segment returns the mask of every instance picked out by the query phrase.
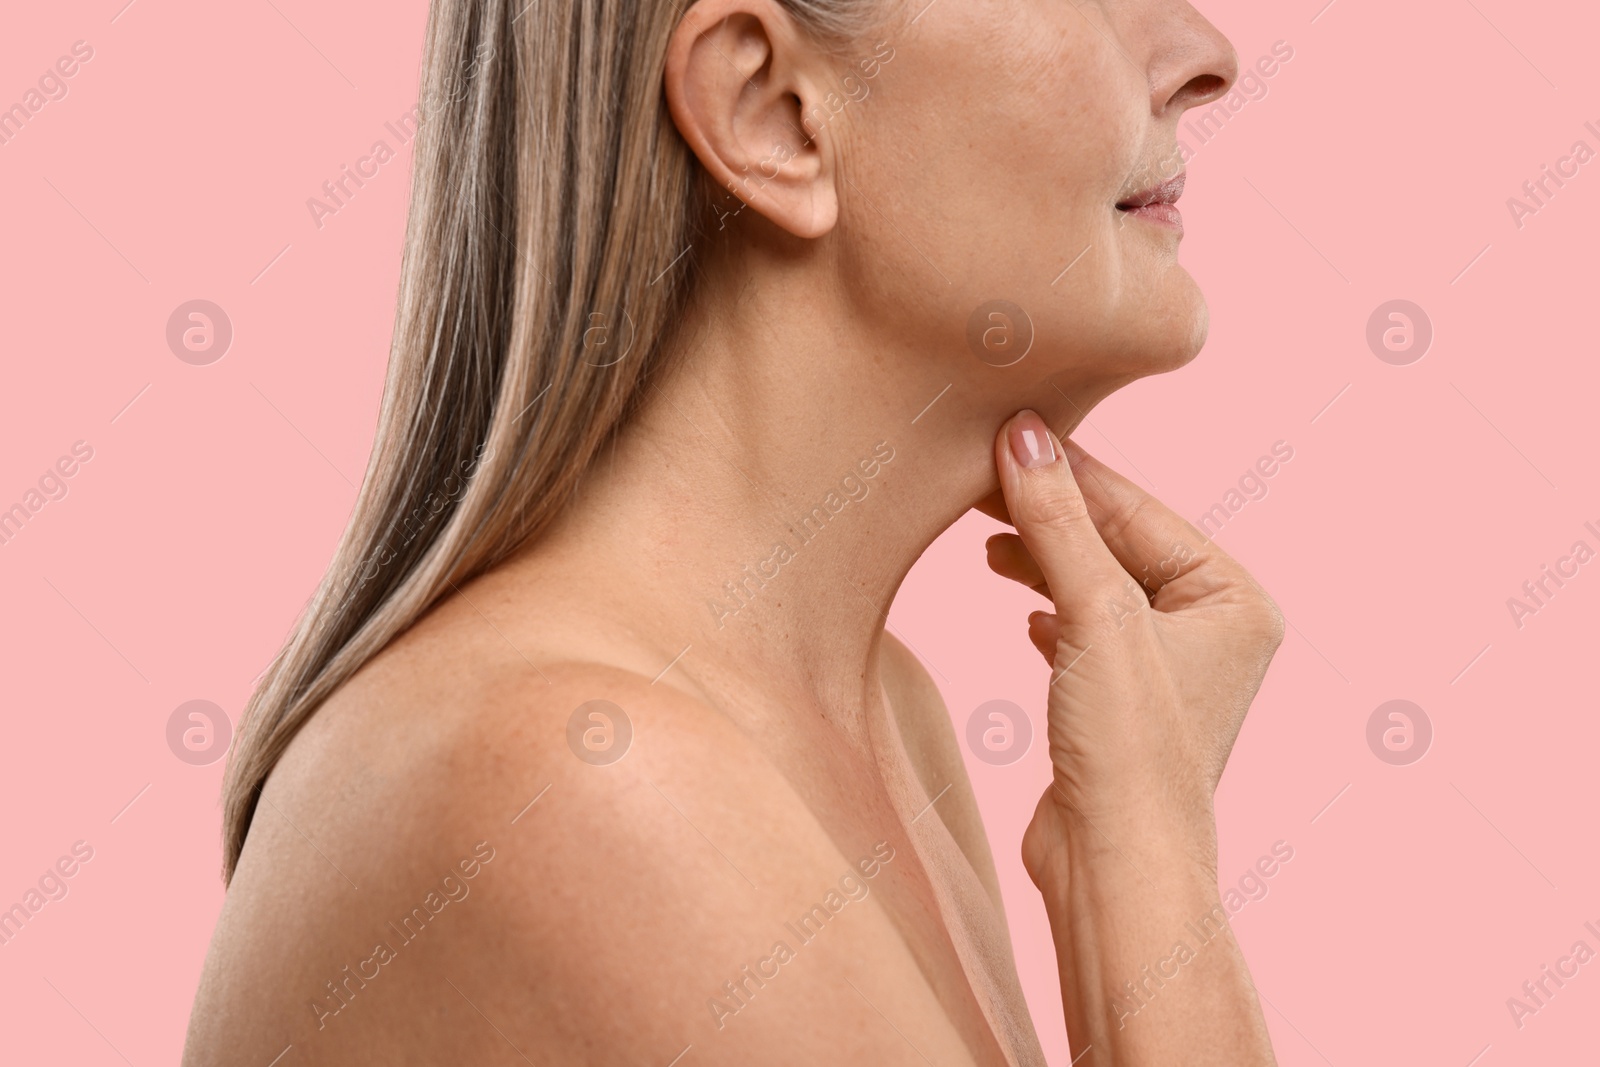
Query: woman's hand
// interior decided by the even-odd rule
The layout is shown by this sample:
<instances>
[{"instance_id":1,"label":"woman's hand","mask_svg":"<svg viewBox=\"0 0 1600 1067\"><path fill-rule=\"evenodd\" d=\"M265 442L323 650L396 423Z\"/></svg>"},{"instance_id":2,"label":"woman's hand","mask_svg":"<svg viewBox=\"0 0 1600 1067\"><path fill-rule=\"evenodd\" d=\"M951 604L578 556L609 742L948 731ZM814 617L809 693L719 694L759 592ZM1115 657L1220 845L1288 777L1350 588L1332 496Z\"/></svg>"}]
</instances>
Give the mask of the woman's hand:
<instances>
[{"instance_id":1,"label":"woman's hand","mask_svg":"<svg viewBox=\"0 0 1600 1067\"><path fill-rule=\"evenodd\" d=\"M1054 775L1022 840L1022 859L1044 899L1055 945L1073 1061L1088 1067L1154 1067L1176 1063L1202 1067L1269 1067L1276 1062L1254 989L1218 893L1213 794L1244 717L1283 634L1283 618L1272 601L1238 564L1165 506L1073 446L1064 447L1033 412L1023 411L1006 424L995 443L1006 516L1018 530L989 540L990 566L1051 598L1056 610L1030 617L1030 636L1052 665L1047 730Z\"/></svg>"},{"instance_id":2,"label":"woman's hand","mask_svg":"<svg viewBox=\"0 0 1600 1067\"><path fill-rule=\"evenodd\" d=\"M1032 411L1021 412L1005 425L996 441L996 459L1007 513L1018 534L998 534L988 541L989 564L997 573L1032 587L1053 601L1055 610L1030 616L1029 636L1052 665L1047 736L1055 776L1024 843L1024 858L1037 881L1042 838L1083 820L1115 840L1117 828L1154 820L1167 828L1204 834L1213 825L1212 798L1243 719L1285 630L1282 617L1273 601L1238 563L1156 499L1070 443L1064 447Z\"/></svg>"}]
</instances>

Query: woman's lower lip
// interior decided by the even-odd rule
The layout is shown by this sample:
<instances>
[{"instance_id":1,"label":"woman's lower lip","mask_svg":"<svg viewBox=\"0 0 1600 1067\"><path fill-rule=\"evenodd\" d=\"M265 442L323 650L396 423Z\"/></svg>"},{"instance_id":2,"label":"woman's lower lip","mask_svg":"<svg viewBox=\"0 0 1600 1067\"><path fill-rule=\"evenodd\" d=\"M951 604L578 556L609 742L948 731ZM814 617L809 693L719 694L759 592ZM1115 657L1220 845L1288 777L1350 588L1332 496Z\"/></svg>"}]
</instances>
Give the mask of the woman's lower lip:
<instances>
[{"instance_id":1,"label":"woman's lower lip","mask_svg":"<svg viewBox=\"0 0 1600 1067\"><path fill-rule=\"evenodd\" d=\"M1176 229L1179 233L1183 233L1183 222L1181 213L1175 204L1155 203L1127 210L1124 214Z\"/></svg>"}]
</instances>

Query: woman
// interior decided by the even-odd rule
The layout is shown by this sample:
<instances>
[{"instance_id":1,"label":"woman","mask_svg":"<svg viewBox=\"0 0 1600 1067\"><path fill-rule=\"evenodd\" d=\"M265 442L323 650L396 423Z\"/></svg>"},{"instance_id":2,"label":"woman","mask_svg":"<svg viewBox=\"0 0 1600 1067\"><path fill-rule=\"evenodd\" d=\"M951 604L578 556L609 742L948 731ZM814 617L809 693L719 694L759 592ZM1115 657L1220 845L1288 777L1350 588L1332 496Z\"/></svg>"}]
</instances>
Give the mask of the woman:
<instances>
[{"instance_id":1,"label":"woman","mask_svg":"<svg viewBox=\"0 0 1600 1067\"><path fill-rule=\"evenodd\" d=\"M322 586L249 707L225 786L225 902L192 1019L186 1063L1043 1064L1020 989L992 861L946 710L924 669L882 626L897 587L923 549L975 503L1017 528L990 541L990 566L1052 600L1026 627L1054 669L1047 729L1053 770L1023 844L1054 933L1076 1064L1267 1064L1273 1058L1248 973L1219 908L1212 796L1226 756L1283 630L1275 606L1237 565L1156 500L1062 440L1095 403L1125 383L1190 361L1207 333L1204 301L1178 261L1176 126L1184 110L1222 97L1237 73L1231 46L1182 0L901 4L891 0L542 0L435 0L428 41L424 113L395 347L373 460L350 527Z\"/></svg>"}]
</instances>

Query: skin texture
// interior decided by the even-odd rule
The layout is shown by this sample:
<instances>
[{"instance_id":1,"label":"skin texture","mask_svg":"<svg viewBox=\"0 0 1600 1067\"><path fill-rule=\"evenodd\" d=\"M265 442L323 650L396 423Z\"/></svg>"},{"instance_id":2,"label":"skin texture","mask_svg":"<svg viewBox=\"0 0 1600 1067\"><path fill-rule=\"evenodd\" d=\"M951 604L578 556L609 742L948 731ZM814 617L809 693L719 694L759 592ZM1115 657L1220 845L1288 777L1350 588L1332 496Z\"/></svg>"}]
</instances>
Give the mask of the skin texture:
<instances>
[{"instance_id":1,"label":"skin texture","mask_svg":"<svg viewBox=\"0 0 1600 1067\"><path fill-rule=\"evenodd\" d=\"M1097 463L1019 468L1009 450L1010 416L1028 406L1061 437L1114 388L1192 360L1207 332L1203 298L1178 261L1178 233L1119 211L1117 203L1171 175L1181 112L1225 94L1236 72L1232 47L1187 4L1165 0L1007 0L885 7L886 26L840 58L818 47L772 0L698 0L673 35L665 84L671 115L720 194L698 294L675 342L680 356L549 535L445 600L336 692L296 739L269 780L214 937L191 1024L186 1064L539 1063L652 1064L1043 1064L1019 985L991 857L946 709L918 659L884 629L893 594L924 548L973 505L1014 520L1020 535L991 544L991 566L1054 600L1026 630L1066 677L1052 687L1048 729L1055 772L1025 839L1024 859L1044 895L1061 961L1066 1018L1079 1064L1271 1063L1254 995L1230 934L1209 945L1152 1010L1119 1032L1104 990L1168 951L1175 929L1216 902L1211 791L1280 632L1270 599L1201 536ZM997 369L966 346L968 317L997 295L1024 308L1036 334L1026 359ZM1119 628L1104 606L1127 591L1124 568L1176 537L1201 561L1151 603L1135 595ZM597 766L568 743L574 709L599 699L623 708L633 732L622 760ZM862 98L815 124L805 119L882 40L893 49ZM832 493L820 531L802 541L793 529ZM820 902L825 917L806 937L793 924ZM772 572L775 542L793 549Z\"/></svg>"}]
</instances>

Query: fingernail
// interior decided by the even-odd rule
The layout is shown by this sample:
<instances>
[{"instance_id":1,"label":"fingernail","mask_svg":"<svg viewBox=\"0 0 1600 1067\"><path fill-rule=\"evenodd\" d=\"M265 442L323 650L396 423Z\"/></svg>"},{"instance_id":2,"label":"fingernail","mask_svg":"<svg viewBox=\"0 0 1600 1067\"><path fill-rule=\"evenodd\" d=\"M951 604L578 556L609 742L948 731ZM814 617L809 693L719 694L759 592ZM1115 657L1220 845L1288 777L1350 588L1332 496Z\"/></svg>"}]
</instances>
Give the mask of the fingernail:
<instances>
[{"instance_id":1,"label":"fingernail","mask_svg":"<svg viewBox=\"0 0 1600 1067\"><path fill-rule=\"evenodd\" d=\"M1074 469L1078 468L1087 457L1086 453L1070 439L1063 440L1062 444L1070 466Z\"/></svg>"},{"instance_id":2,"label":"fingernail","mask_svg":"<svg viewBox=\"0 0 1600 1067\"><path fill-rule=\"evenodd\" d=\"M1009 433L1010 446L1017 461L1023 468L1035 468L1055 462L1057 458L1054 447L1047 429L1038 415L1030 410L1024 410L1013 419Z\"/></svg>"}]
</instances>

